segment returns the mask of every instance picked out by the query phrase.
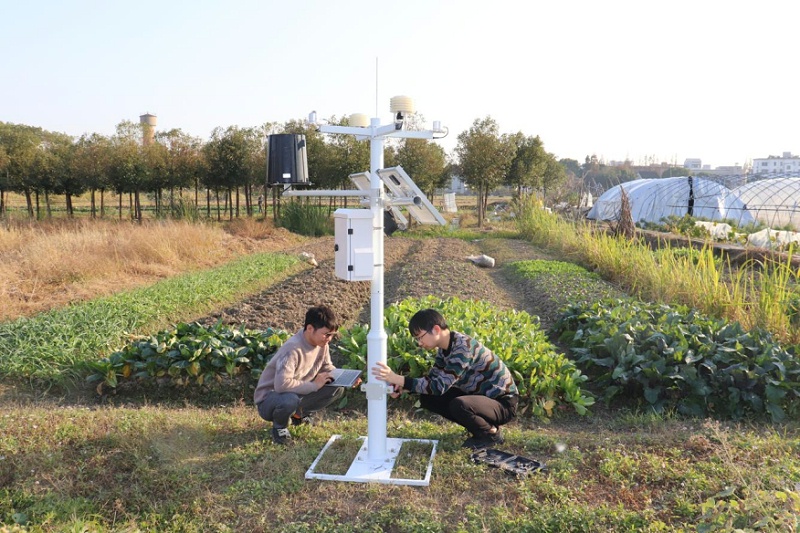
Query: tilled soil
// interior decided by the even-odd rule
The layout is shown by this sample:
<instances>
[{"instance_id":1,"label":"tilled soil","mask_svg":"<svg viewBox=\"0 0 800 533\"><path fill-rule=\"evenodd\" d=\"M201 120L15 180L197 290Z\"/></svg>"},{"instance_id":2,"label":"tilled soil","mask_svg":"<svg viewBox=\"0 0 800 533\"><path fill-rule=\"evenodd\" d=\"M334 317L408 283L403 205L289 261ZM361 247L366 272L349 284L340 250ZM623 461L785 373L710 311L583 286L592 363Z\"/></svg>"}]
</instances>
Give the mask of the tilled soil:
<instances>
[{"instance_id":1,"label":"tilled soil","mask_svg":"<svg viewBox=\"0 0 800 533\"><path fill-rule=\"evenodd\" d=\"M526 241L490 238L467 242L457 238L417 239L393 236L384 239L384 306L407 298L431 295L489 302L499 308L523 310L540 317L545 328L551 323L557 311L554 301L533 282L514 280L501 268L510 261L549 258ZM371 281L348 282L335 277L333 237L323 237L285 251L293 254L312 253L319 264L234 305L198 320L209 325L218 321L230 325L244 325L251 329L279 328L294 332L301 327L307 307L320 304L330 305L340 316L344 325L370 322ZM466 258L484 253L495 259L495 268L481 268Z\"/></svg>"}]
</instances>

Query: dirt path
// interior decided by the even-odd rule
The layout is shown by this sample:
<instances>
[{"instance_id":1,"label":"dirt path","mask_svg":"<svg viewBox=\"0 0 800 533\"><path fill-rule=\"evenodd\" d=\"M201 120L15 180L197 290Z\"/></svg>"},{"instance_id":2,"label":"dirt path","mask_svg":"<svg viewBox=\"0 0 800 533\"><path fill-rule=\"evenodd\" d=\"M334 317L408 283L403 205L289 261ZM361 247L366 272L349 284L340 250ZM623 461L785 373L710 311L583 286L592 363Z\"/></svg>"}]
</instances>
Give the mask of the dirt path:
<instances>
[{"instance_id":1,"label":"dirt path","mask_svg":"<svg viewBox=\"0 0 800 533\"><path fill-rule=\"evenodd\" d=\"M530 283L512 280L501 267L507 263L518 260L549 258L525 241L492 238L468 242L458 239L415 239L404 237L392 237L385 240L384 301L386 305L411 297L435 296L487 301L502 309L518 309L540 316L545 326L551 321L555 311L549 298ZM333 237L326 237L286 251L292 253L310 252L314 254L319 266L308 269L236 305L199 319L201 323L211 324L220 320L226 324L236 325L243 324L252 329L278 328L294 331L300 327L307 307L322 303L331 305L341 316L345 325L370 322L370 282L349 282L338 279L334 273ZM485 253L496 259L496 266L490 270L475 265L466 257Z\"/></svg>"}]
</instances>

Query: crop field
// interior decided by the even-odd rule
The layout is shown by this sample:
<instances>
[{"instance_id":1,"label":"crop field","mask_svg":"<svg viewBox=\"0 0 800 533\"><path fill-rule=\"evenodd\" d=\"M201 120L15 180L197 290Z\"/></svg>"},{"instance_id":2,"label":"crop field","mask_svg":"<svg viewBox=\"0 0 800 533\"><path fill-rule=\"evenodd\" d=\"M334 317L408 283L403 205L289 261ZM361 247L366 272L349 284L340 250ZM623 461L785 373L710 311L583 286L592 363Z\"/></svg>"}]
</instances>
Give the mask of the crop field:
<instances>
[{"instance_id":1,"label":"crop field","mask_svg":"<svg viewBox=\"0 0 800 533\"><path fill-rule=\"evenodd\" d=\"M342 469L358 440L368 432L365 394L353 389L314 424L294 427L290 446L276 446L252 404L253 374L280 342L278 331L295 332L306 306L327 302L342 315L344 327L332 350L339 366L360 367L369 315L369 282L343 282L334 276L332 237L302 238L270 226L265 220L233 225L174 226L174 236L138 239L133 251L157 247L156 242L211 243L193 260L187 252L141 277L108 290L33 309L21 307L0 322L0 430L0 531L325 531L509 531L797 531L800 526L800 438L797 359L791 342L752 334L747 327L734 335L725 318L679 307L685 303L648 300L620 278L587 270L574 252L531 239L512 222L494 221L491 230L466 227L416 230L385 239L385 296L390 361L407 372L424 372L425 359L405 329L409 313L424 305L445 309L454 328L470 328L516 369L525 400L519 417L505 428L505 451L545 463L547 470L517 477L472 460L458 426L419 410L413 394L389 401L388 437L437 441L429 487L304 479L306 472L332 434L343 437L323 468ZM66 360L50 355L39 357L11 341L31 324L37 325L41 346L60 346L92 332L94 348ZM36 234L65 242L93 229L81 225L68 230L12 229L0 242L0 248L22 255ZM195 366L178 361L159 370L159 355L206 342L221 343ZM116 274L113 265L94 277L79 273L46 286L51 295L70 283L80 288ZM424 469L411 451L400 466L402 476L421 475ZM104 251L119 247L129 232L106 230ZM243 360L228 356L228 365L214 361L253 343L262 343ZM480 268L466 258L484 253L496 259L495 268ZM49 248L65 265L76 248L71 244ZM128 327L114 317L131 315L151 317ZM315 255L317 267L299 260L301 251ZM4 271L3 286L22 284ZM99 302L114 313L91 314ZM574 237L549 235L550 240L567 243ZM164 228L142 226L143 236ZM430 453L421 445L415 456Z\"/></svg>"}]
</instances>

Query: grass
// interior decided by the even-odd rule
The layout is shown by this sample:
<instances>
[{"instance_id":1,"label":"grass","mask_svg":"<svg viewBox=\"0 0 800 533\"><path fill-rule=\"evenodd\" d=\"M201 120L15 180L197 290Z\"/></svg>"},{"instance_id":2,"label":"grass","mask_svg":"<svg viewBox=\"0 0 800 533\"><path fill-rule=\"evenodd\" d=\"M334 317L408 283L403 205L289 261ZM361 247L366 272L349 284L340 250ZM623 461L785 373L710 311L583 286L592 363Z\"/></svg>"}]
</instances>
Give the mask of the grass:
<instances>
[{"instance_id":1,"label":"grass","mask_svg":"<svg viewBox=\"0 0 800 533\"><path fill-rule=\"evenodd\" d=\"M343 445L360 446L358 435L366 435L366 419L355 411L327 413L320 425L295 427L293 443L285 448L271 443L266 425L247 403L225 407L130 405L96 408L62 408L4 405L0 411L0 518L7 524L26 523L30 531L71 531L90 523L89 531L681 531L694 531L696 524L711 523L717 515L702 519L704 505L727 502L723 519L738 517L751 525L764 517L788 522L800 508L781 501L776 493L796 490L800 477L800 434L796 425L779 428L688 420L626 411L600 414L590 421L564 418L542 426L526 420L507 427L505 449L546 463L550 471L518 479L471 461L468 451L459 447L464 436L457 425L416 413L407 399L392 404L388 421L391 437L414 438L420 431L440 441L429 488L304 480L304 474L332 433L344 434ZM748 512L743 514L730 506L733 501ZM413 474L420 466L400 466Z\"/></svg>"},{"instance_id":2,"label":"grass","mask_svg":"<svg viewBox=\"0 0 800 533\"><path fill-rule=\"evenodd\" d=\"M389 437L439 440L429 488L307 480L303 476L332 434L343 434L352 447L368 431L363 395L349 390L346 408L327 411L319 425L293 427L293 444L283 448L271 442L268 425L258 417L247 391L235 402L211 389L192 400L161 392L169 400L155 403L147 390L111 397L106 405L62 405L58 399L46 396L34 401L16 395L13 387L0 382L0 531L173 532L238 531L269 532L566 531L730 531L734 530L797 531L800 527L800 426L796 421L783 425L714 422L655 413L617 404L607 411L597 404L591 418L560 414L547 423L521 418L504 428L504 450L547 463L549 471L518 479L470 460L469 452L459 447L465 436L459 426L418 411L408 397L390 401L387 433ZM567 299L573 287L588 291L592 282L563 267L539 273ZM92 333L91 315L82 322L76 318L62 332L63 341ZM153 298L159 307L172 290L176 299L188 297L191 291L163 285ZM16 361L0 346L0 369ZM224 276L204 281L219 288L229 282ZM572 239L571 235L543 235L552 242ZM557 257L574 260L574 251L564 250ZM117 300L115 305L128 306L129 300Z\"/></svg>"},{"instance_id":3,"label":"grass","mask_svg":"<svg viewBox=\"0 0 800 533\"><path fill-rule=\"evenodd\" d=\"M433 450L434 444L429 442L414 440L407 440L402 443L390 477L400 479L421 480L425 478Z\"/></svg>"},{"instance_id":4,"label":"grass","mask_svg":"<svg viewBox=\"0 0 800 533\"><path fill-rule=\"evenodd\" d=\"M173 323L192 320L214 309L264 288L302 267L297 258L278 254L254 254L213 269L179 275L159 282L151 286L109 296L50 311L33 317L0 324L0 375L12 378L30 378L65 384L76 378L82 362L99 358L116 348L128 334L144 334L161 329Z\"/></svg>"},{"instance_id":5,"label":"grass","mask_svg":"<svg viewBox=\"0 0 800 533\"><path fill-rule=\"evenodd\" d=\"M626 294L605 282L599 282L600 276L594 273L589 273L584 269L576 264L557 261L537 260L517 261L507 265L508 270L516 277L530 280L535 279L538 286L542 292L548 295L558 308L563 308L570 304L576 303L580 301L593 301L605 298L621 298Z\"/></svg>"},{"instance_id":6,"label":"grass","mask_svg":"<svg viewBox=\"0 0 800 533\"><path fill-rule=\"evenodd\" d=\"M56 219L42 222L0 220L0 296L0 322L28 316L78 301L82 301L145 285L184 272L212 267L229 261L243 254L279 248L290 239L284 230L276 230L269 221L241 219L222 224L195 224L179 221L163 221L140 224L111 220Z\"/></svg>"},{"instance_id":7,"label":"grass","mask_svg":"<svg viewBox=\"0 0 800 533\"><path fill-rule=\"evenodd\" d=\"M346 474L357 454L363 444L363 440L352 436L342 436L332 442L320 459L315 468L314 472L320 474L333 475L342 476Z\"/></svg>"},{"instance_id":8,"label":"grass","mask_svg":"<svg viewBox=\"0 0 800 533\"><path fill-rule=\"evenodd\" d=\"M798 295L797 279L800 274L791 267L791 259L783 263L769 260L762 264L750 263L736 269L719 261L710 245L697 253L687 254L681 249L665 248L654 254L650 247L636 239L619 238L585 224L566 221L532 205L522 208L517 219L520 233L527 239L567 260L581 264L633 295L647 301L683 304L700 310L709 315L740 322L747 329L759 327L769 330L785 343L795 345L800 344L800 329L793 321L793 305Z\"/></svg>"}]
</instances>

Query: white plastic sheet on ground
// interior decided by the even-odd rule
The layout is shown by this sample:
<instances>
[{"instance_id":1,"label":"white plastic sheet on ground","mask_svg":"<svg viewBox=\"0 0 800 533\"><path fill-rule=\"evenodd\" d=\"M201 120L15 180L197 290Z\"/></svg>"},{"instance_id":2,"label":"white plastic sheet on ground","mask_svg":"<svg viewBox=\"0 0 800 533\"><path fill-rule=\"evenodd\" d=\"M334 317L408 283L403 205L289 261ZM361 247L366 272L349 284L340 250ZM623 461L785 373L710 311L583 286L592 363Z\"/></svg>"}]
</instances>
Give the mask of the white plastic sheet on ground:
<instances>
[{"instance_id":1,"label":"white plastic sheet on ground","mask_svg":"<svg viewBox=\"0 0 800 533\"><path fill-rule=\"evenodd\" d=\"M767 228L758 232L748 235L747 240L748 245L761 248L769 248L784 249L790 242L800 243L800 233L787 231L775 230Z\"/></svg>"},{"instance_id":2,"label":"white plastic sheet on ground","mask_svg":"<svg viewBox=\"0 0 800 533\"><path fill-rule=\"evenodd\" d=\"M713 239L723 241L728 239L732 231L732 226L726 223L720 223L704 221L695 221L695 225L705 228Z\"/></svg>"}]
</instances>

